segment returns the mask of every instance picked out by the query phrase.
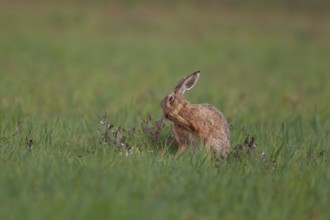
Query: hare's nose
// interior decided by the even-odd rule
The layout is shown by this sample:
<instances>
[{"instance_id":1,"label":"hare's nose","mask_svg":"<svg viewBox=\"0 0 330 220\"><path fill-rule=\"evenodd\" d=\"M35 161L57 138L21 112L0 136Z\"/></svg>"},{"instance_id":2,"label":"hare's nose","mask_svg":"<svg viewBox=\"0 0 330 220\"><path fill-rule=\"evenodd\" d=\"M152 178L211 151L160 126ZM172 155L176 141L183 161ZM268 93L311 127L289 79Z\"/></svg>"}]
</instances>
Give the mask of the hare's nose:
<instances>
[{"instance_id":1,"label":"hare's nose","mask_svg":"<svg viewBox=\"0 0 330 220\"><path fill-rule=\"evenodd\" d=\"M164 113L164 117L167 119L170 119L168 118L169 114L169 113Z\"/></svg>"}]
</instances>

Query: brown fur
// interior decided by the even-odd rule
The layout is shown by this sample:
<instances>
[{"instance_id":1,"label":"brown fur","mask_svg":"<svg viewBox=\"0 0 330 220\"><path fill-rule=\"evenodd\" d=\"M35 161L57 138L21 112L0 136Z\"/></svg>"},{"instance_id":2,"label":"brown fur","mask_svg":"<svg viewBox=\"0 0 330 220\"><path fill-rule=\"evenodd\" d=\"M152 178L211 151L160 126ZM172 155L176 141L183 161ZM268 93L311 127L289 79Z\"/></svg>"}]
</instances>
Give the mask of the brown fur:
<instances>
[{"instance_id":1,"label":"brown fur","mask_svg":"<svg viewBox=\"0 0 330 220\"><path fill-rule=\"evenodd\" d=\"M183 96L184 92L192 88L195 84L199 77L200 72L196 72L181 80L180 80L174 91L165 96L161 103L164 116L173 122L173 129L178 146L177 154L183 153L189 143L196 144L202 144L214 154L221 155L225 157L229 154L230 146L230 133L227 121L224 115L216 108L209 104L192 104L185 100Z\"/></svg>"}]
</instances>

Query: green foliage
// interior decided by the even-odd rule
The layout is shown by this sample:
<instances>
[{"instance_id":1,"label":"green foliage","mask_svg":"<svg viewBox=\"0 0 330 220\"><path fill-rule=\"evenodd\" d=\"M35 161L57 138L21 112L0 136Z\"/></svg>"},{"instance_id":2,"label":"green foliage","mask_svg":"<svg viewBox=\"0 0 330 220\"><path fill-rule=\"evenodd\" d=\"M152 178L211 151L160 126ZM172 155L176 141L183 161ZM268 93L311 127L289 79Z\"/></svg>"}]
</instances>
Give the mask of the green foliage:
<instances>
[{"instance_id":1,"label":"green foliage","mask_svg":"<svg viewBox=\"0 0 330 220\"><path fill-rule=\"evenodd\" d=\"M190 4L184 1L168 4L163 2L153 3L134 1L119 2L57 1L0 1L0 219L263 219L329 219L330 178L329 159L330 107L329 96L330 18L328 8L317 4L312 7L292 7L293 3L287 4L277 3L275 7L248 5L244 3ZM186 96L193 103L207 102L216 106L228 117L231 128L231 154L228 160L215 160L206 150L192 147L180 157L174 157L175 148L170 123L163 120L160 101L175 85L180 78L196 70L201 70L202 74L198 83Z\"/></svg>"}]
</instances>

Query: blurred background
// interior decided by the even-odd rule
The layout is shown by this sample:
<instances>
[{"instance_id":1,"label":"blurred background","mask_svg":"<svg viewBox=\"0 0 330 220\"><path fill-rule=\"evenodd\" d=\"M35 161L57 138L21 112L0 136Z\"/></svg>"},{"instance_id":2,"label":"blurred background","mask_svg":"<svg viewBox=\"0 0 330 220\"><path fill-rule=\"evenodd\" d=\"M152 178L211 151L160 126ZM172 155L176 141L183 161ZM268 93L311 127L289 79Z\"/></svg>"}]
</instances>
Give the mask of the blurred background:
<instances>
[{"instance_id":1,"label":"blurred background","mask_svg":"<svg viewBox=\"0 0 330 220\"><path fill-rule=\"evenodd\" d=\"M257 0L195 1L171 0L167 1L37 0L0 0L0 219L212 219L329 219L330 177L329 163L330 111L330 0L281 0L265 1ZM171 144L173 134L169 123L153 123L162 117L160 102L166 94L172 90L180 79L198 69L202 73L196 86L185 94L191 103L210 103L220 109L229 120L231 136L231 158L225 161L212 160L208 152L192 150L174 160L175 144ZM106 112L109 118L101 125L100 120Z\"/></svg>"},{"instance_id":2,"label":"blurred background","mask_svg":"<svg viewBox=\"0 0 330 220\"><path fill-rule=\"evenodd\" d=\"M197 70L202 72L201 78L195 88L187 93L187 99L194 103L206 102L211 103L223 111L232 122L242 120L246 122L266 121L270 119L284 119L296 114L306 119L316 114L323 119L330 117L329 93L330 47L330 5L328 1L317 0L293 1L156 1L36 1L0 0L0 109L7 115L23 115L44 120L59 116L80 119L93 120L108 111L114 120L131 126L148 113L161 117L160 101L176 84L179 79Z\"/></svg>"}]
</instances>

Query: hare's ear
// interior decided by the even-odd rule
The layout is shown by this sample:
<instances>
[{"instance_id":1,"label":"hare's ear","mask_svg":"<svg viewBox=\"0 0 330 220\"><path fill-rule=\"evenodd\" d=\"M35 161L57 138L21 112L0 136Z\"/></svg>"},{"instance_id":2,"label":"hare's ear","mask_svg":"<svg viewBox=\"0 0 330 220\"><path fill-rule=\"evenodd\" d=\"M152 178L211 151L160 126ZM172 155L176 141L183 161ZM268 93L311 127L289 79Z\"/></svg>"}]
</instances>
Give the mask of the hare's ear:
<instances>
[{"instance_id":1,"label":"hare's ear","mask_svg":"<svg viewBox=\"0 0 330 220\"><path fill-rule=\"evenodd\" d=\"M182 95L186 92L184 91L190 90L196 83L200 75L200 71L197 71L182 79L178 82L175 88L175 93Z\"/></svg>"}]
</instances>

